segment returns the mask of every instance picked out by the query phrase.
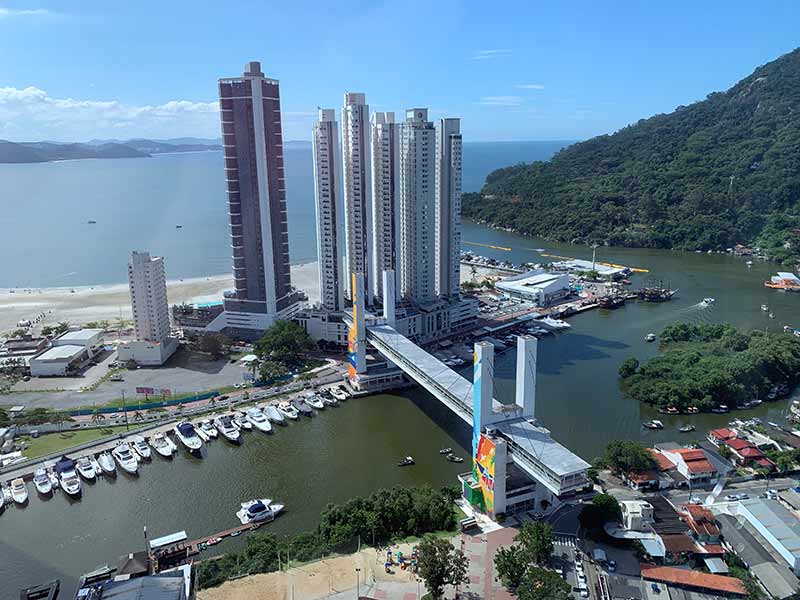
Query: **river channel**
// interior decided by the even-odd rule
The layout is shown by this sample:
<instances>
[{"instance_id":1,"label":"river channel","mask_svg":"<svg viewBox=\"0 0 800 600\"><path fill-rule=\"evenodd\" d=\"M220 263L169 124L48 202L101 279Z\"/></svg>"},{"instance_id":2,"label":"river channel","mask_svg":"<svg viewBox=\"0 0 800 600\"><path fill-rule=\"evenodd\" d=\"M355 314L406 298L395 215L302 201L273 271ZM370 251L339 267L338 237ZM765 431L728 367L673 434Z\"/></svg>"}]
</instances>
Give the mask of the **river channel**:
<instances>
[{"instance_id":1,"label":"river channel","mask_svg":"<svg viewBox=\"0 0 800 600\"><path fill-rule=\"evenodd\" d=\"M202 461L180 454L170 462L154 457L135 481L121 474L115 480L86 485L82 500L73 502L59 494L46 501L34 496L25 508L7 507L0 517L0 595L6 597L19 588L59 577L65 585L64 597L70 598L77 576L101 564L115 563L118 556L144 547L143 528L153 537L185 529L191 538L230 527L236 523L234 514L241 500L267 496L287 503L287 512L267 528L276 533L290 533L313 527L323 506L394 484L452 484L464 466L447 462L437 453L440 446L451 446L466 458L469 431L425 393L415 388L402 393L355 399L267 435L251 432L239 448L220 440L211 443ZM649 277L660 278L679 291L673 301L661 305L631 302L616 311L594 310L570 318L571 330L540 341L536 414L557 439L589 461L612 439L638 439L646 443L669 440L688 442L699 438L707 429L727 423L731 415L661 416L666 429L654 432L641 428L642 421L656 416L654 411L620 394L617 375L618 363L632 355L643 361L657 352L657 346L643 341L648 332L658 332L670 322L730 322L740 327L779 329L785 324L800 327L800 296L765 289L762 282L779 267L758 261L749 269L742 259L728 256L638 249L598 248L598 259L650 270L633 276L634 288ZM534 249L541 248L551 255L591 258L591 249L528 238L467 223L464 228L464 248L500 259L539 262L551 261ZM507 399L513 394L514 353L510 351L496 357L496 395ZM783 400L736 414L776 421L783 420L788 401ZM411 468L396 468L396 461L412 453L418 462ZM696 425L697 433L681 434L676 428L689 421ZM220 551L232 549L243 543L242 538L221 543ZM699 303L707 295L716 298L716 304L703 309ZM776 316L771 320L759 308L767 303Z\"/></svg>"}]
</instances>

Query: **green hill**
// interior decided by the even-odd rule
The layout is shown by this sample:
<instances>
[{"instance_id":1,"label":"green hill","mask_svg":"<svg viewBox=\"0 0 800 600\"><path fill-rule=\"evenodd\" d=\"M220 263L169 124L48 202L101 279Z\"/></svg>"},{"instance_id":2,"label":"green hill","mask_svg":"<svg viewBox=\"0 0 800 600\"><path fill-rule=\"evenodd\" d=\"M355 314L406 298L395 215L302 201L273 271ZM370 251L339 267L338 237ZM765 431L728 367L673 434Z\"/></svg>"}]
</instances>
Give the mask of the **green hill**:
<instances>
[{"instance_id":1,"label":"green hill","mask_svg":"<svg viewBox=\"0 0 800 600\"><path fill-rule=\"evenodd\" d=\"M758 68L727 91L710 94L705 100L638 122L611 135L604 135L567 147L549 161L509 167L490 173L480 194L463 194L463 216L526 233L563 241L596 242L629 246L688 249L722 249L737 243L760 243L774 258L789 261L800 259L800 48Z\"/></svg>"}]
</instances>

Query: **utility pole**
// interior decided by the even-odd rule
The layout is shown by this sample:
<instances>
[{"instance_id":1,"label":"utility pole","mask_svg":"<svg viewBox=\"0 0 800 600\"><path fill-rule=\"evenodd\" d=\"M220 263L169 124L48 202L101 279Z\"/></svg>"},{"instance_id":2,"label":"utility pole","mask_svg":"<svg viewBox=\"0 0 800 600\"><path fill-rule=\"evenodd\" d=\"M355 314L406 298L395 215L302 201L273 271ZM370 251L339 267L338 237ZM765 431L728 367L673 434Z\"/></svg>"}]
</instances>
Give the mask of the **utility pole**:
<instances>
[{"instance_id":1,"label":"utility pole","mask_svg":"<svg viewBox=\"0 0 800 600\"><path fill-rule=\"evenodd\" d=\"M596 258L596 248L597 250L599 244L595 243L593 244L592 245L593 252L592 259L592 271L596 270L595 266Z\"/></svg>"},{"instance_id":2,"label":"utility pole","mask_svg":"<svg viewBox=\"0 0 800 600\"><path fill-rule=\"evenodd\" d=\"M357 591L356 600L359 600L360 596L360 573L361 569L359 568L355 568L356 575L357 579Z\"/></svg>"},{"instance_id":3,"label":"utility pole","mask_svg":"<svg viewBox=\"0 0 800 600\"><path fill-rule=\"evenodd\" d=\"M122 391L122 396L123 410L125 418L126 431L129 431L129 424L128 419L127 410L125 402L125 394L123 389Z\"/></svg>"}]
</instances>

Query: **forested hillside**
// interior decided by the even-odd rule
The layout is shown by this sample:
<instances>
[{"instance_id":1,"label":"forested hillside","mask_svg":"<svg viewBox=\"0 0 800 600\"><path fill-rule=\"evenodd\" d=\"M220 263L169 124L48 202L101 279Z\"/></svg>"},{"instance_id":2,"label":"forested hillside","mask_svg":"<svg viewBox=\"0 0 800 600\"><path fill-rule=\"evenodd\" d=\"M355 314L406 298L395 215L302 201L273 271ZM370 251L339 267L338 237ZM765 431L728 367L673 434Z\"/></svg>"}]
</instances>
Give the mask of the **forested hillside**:
<instances>
[{"instance_id":1,"label":"forested hillside","mask_svg":"<svg viewBox=\"0 0 800 600\"><path fill-rule=\"evenodd\" d=\"M490 173L480 194L464 194L463 216L532 234L564 241L600 242L616 245L688 249L722 249L737 243L760 243L777 259L791 261L800 258L800 48L763 66L725 92L712 93L704 100L639 122L610 135L600 136L565 148L549 161L509 167Z\"/></svg>"}]
</instances>

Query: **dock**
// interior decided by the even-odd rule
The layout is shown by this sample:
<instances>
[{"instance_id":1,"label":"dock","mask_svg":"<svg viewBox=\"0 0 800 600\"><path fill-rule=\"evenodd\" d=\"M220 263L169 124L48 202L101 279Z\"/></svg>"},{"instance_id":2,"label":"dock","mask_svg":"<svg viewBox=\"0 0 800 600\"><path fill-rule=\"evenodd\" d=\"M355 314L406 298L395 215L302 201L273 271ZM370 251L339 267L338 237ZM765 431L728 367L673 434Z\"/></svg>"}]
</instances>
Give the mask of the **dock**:
<instances>
[{"instance_id":1,"label":"dock","mask_svg":"<svg viewBox=\"0 0 800 600\"><path fill-rule=\"evenodd\" d=\"M148 555L151 562L157 566L155 570L160 571L184 564L197 555L203 550L210 540L218 538L223 539L240 535L242 533L257 530L265 522L258 522L241 525L199 538L188 542L183 541L150 549Z\"/></svg>"}]
</instances>

